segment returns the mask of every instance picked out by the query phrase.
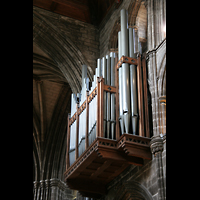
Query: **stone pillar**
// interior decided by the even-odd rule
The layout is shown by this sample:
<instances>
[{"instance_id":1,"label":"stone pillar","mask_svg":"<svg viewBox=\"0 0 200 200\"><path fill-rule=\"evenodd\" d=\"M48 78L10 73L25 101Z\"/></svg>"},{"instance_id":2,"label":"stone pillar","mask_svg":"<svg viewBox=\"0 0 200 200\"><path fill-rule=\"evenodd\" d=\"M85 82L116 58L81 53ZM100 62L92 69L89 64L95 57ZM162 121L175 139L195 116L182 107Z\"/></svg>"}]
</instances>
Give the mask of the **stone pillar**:
<instances>
[{"instance_id":1,"label":"stone pillar","mask_svg":"<svg viewBox=\"0 0 200 200\"><path fill-rule=\"evenodd\" d=\"M148 25L147 29L148 45L148 50L150 50L154 48L160 44L162 40L166 37L166 0L148 0L147 5L147 13Z\"/></svg>"},{"instance_id":2,"label":"stone pillar","mask_svg":"<svg viewBox=\"0 0 200 200\"><path fill-rule=\"evenodd\" d=\"M45 195L47 200L50 199L49 196L49 186L50 182L47 178L47 180L45 180L46 194L47 195Z\"/></svg>"},{"instance_id":3,"label":"stone pillar","mask_svg":"<svg viewBox=\"0 0 200 200\"><path fill-rule=\"evenodd\" d=\"M58 179L54 178L50 179L51 194L51 200L57 200L58 192Z\"/></svg>"},{"instance_id":4,"label":"stone pillar","mask_svg":"<svg viewBox=\"0 0 200 200\"><path fill-rule=\"evenodd\" d=\"M155 136L154 135L151 139L150 145L151 151L154 156L154 158L156 161L156 168L158 190L158 199L160 200L164 200L166 199L164 183L163 170L162 156L163 146L163 138L159 135Z\"/></svg>"},{"instance_id":5,"label":"stone pillar","mask_svg":"<svg viewBox=\"0 0 200 200\"><path fill-rule=\"evenodd\" d=\"M37 189L38 187L37 192L37 200L40 200L40 190L41 192L40 188L41 190L40 185L38 181L38 185Z\"/></svg>"},{"instance_id":6,"label":"stone pillar","mask_svg":"<svg viewBox=\"0 0 200 200\"><path fill-rule=\"evenodd\" d=\"M40 199L41 200L45 199L45 189L44 191L45 187L45 182L46 181L42 180L40 182L41 193L40 191L41 194Z\"/></svg>"},{"instance_id":7,"label":"stone pillar","mask_svg":"<svg viewBox=\"0 0 200 200\"><path fill-rule=\"evenodd\" d=\"M38 182L36 181L33 182L34 186L34 196L33 200L36 200L37 198L37 194L38 186Z\"/></svg>"},{"instance_id":8,"label":"stone pillar","mask_svg":"<svg viewBox=\"0 0 200 200\"><path fill-rule=\"evenodd\" d=\"M73 193L72 195L72 190L67 187L66 183L65 183L59 179L55 178L51 178L53 179L49 179L38 181L34 181L33 184L33 200L73 200L74 198Z\"/></svg>"}]
</instances>

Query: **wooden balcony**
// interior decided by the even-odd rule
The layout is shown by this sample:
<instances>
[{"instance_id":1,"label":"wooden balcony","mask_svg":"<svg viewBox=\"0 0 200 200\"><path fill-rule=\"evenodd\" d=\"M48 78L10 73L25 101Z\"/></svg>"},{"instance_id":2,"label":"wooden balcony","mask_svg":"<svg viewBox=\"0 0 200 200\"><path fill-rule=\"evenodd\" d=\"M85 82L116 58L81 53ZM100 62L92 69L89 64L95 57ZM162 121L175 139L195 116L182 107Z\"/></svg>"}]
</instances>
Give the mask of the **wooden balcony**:
<instances>
[{"instance_id":1,"label":"wooden balcony","mask_svg":"<svg viewBox=\"0 0 200 200\"><path fill-rule=\"evenodd\" d=\"M115 73L116 79L115 78L116 87L110 86L104 84L104 79L101 77L97 79L97 87L87 97L85 102L79 107L77 104L77 111L72 117L68 119L67 155L67 162L65 176L65 180L69 188L79 191L82 196L98 198L102 195L106 194L106 185L126 169L130 165L142 166L144 159L151 160L151 154L149 145L150 141L150 137L148 121L147 93L146 84L146 69L145 62L141 60L140 56L136 59L125 57L123 56L116 65L115 69L116 69ZM138 135L120 133L118 117L119 119L118 82L118 70L122 63L126 62L137 65L137 76L145 78L143 80L138 77L138 98L139 122ZM105 138L105 134L103 128L103 97L104 91L116 94L115 95L116 101L116 112L115 135L115 139ZM88 111L90 103L95 96L97 99L97 116L95 137L92 142L90 142L88 130ZM85 151L79 156L78 134L80 133L78 124L79 120L79 115L86 109L86 132L85 139ZM76 121L76 137L75 156L75 160L71 165L69 160L70 132L70 126ZM143 68L141 64L141 63L143 63Z\"/></svg>"}]
</instances>

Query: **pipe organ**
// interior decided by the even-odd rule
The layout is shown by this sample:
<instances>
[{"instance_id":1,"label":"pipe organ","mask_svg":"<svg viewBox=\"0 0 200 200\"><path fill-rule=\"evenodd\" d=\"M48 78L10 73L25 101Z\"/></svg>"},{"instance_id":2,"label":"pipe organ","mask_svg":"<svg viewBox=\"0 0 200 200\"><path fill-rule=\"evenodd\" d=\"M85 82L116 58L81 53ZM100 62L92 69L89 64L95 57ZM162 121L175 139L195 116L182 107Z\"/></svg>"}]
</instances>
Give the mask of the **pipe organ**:
<instances>
[{"instance_id":1,"label":"pipe organ","mask_svg":"<svg viewBox=\"0 0 200 200\"><path fill-rule=\"evenodd\" d=\"M89 84L89 80L87 77L87 65L82 65L82 89L79 94L71 94L71 113L68 118L67 149L65 180L70 188L77 190L84 196L91 197L98 197L106 192L105 185L118 175L131 164L142 166L144 159L151 159L151 155L149 146L150 138L148 119L147 90L147 83L145 57L141 57L142 51L141 44L138 37L133 28L128 27L127 11L123 8L120 13L121 29L118 33L118 56L112 52L102 58L97 58L97 66L90 89Z\"/></svg>"}]
</instances>

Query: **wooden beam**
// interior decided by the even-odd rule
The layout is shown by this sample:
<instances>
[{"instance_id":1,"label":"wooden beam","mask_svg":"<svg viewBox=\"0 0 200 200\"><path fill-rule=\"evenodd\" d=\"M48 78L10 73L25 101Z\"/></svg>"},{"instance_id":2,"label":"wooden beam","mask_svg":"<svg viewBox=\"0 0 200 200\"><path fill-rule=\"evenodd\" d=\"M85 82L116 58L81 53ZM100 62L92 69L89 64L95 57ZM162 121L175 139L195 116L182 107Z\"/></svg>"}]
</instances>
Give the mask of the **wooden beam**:
<instances>
[{"instance_id":1,"label":"wooden beam","mask_svg":"<svg viewBox=\"0 0 200 200\"><path fill-rule=\"evenodd\" d=\"M89 117L89 108L88 97L89 93L87 90L86 95L86 128L85 143L85 149L86 151L89 145L88 140L88 131Z\"/></svg>"},{"instance_id":2,"label":"wooden beam","mask_svg":"<svg viewBox=\"0 0 200 200\"><path fill-rule=\"evenodd\" d=\"M74 0L52 0L52 1L57 3L60 4L67 6L74 7L72 8L77 8L84 11L89 11L89 7L85 4L80 1Z\"/></svg>"},{"instance_id":3,"label":"wooden beam","mask_svg":"<svg viewBox=\"0 0 200 200\"><path fill-rule=\"evenodd\" d=\"M67 183L70 187L72 189L81 191L85 192L89 192L97 194L105 194L106 192L106 188L104 184L100 183L96 182L98 181L94 181L87 179L83 179L77 178L75 179L67 179Z\"/></svg>"},{"instance_id":4,"label":"wooden beam","mask_svg":"<svg viewBox=\"0 0 200 200\"><path fill-rule=\"evenodd\" d=\"M70 114L68 114L68 122L67 137L67 144L66 159L66 171L69 167L69 155L70 141L70 129L69 122Z\"/></svg>"},{"instance_id":5,"label":"wooden beam","mask_svg":"<svg viewBox=\"0 0 200 200\"><path fill-rule=\"evenodd\" d=\"M87 157L85 156L87 156L89 150L90 152L91 148L94 148L93 145L89 145L91 146L78 158L77 159L69 168L65 173L66 178L74 178L78 176L82 171L92 163L97 156L97 153L95 151L91 151L93 152ZM69 172L72 171L69 175L68 176L68 172ZM87 158L85 160L84 157L86 157Z\"/></svg>"},{"instance_id":6,"label":"wooden beam","mask_svg":"<svg viewBox=\"0 0 200 200\"><path fill-rule=\"evenodd\" d=\"M99 76L97 79L97 118L96 131L96 138L100 136L100 82L98 80L99 80Z\"/></svg>"},{"instance_id":7,"label":"wooden beam","mask_svg":"<svg viewBox=\"0 0 200 200\"><path fill-rule=\"evenodd\" d=\"M144 165L143 164L143 160L140 158L134 158L130 157L125 154L123 153L125 152L120 152L116 149L110 149L103 147L98 147L98 151L102 157L102 158L107 159L113 160L121 162L126 162L128 164L132 164L140 166Z\"/></svg>"},{"instance_id":8,"label":"wooden beam","mask_svg":"<svg viewBox=\"0 0 200 200\"><path fill-rule=\"evenodd\" d=\"M142 61L143 71L143 81L144 97L144 101L145 117L145 122L146 132L145 130L146 134L146 137L149 137L150 138L149 120L148 102L147 86L147 77L146 62L146 57L147 56L143 57Z\"/></svg>"},{"instance_id":9,"label":"wooden beam","mask_svg":"<svg viewBox=\"0 0 200 200\"><path fill-rule=\"evenodd\" d=\"M138 100L139 116L139 136L144 136L144 120L143 103L143 94L142 77L142 71L141 60L141 56L139 53L138 58L137 75L137 79L138 95Z\"/></svg>"},{"instance_id":10,"label":"wooden beam","mask_svg":"<svg viewBox=\"0 0 200 200\"><path fill-rule=\"evenodd\" d=\"M104 91L106 91L112 93L116 93L116 87L108 85L104 85Z\"/></svg>"},{"instance_id":11,"label":"wooden beam","mask_svg":"<svg viewBox=\"0 0 200 200\"><path fill-rule=\"evenodd\" d=\"M104 114L103 112L104 108L103 110L104 104L103 106L104 102L103 98L104 96L104 79L101 77L99 81L100 81L100 126L99 133L100 137L104 137L104 131L103 133L104 127L104 123L103 114Z\"/></svg>"},{"instance_id":12,"label":"wooden beam","mask_svg":"<svg viewBox=\"0 0 200 200\"><path fill-rule=\"evenodd\" d=\"M89 104L92 100L97 94L97 87L95 87L93 91L92 91L90 95L87 96L88 100L88 102Z\"/></svg>"},{"instance_id":13,"label":"wooden beam","mask_svg":"<svg viewBox=\"0 0 200 200\"><path fill-rule=\"evenodd\" d=\"M52 2L50 8L51 11L53 12L56 8L58 4L59 3L57 3L53 1Z\"/></svg>"},{"instance_id":14,"label":"wooden beam","mask_svg":"<svg viewBox=\"0 0 200 200\"><path fill-rule=\"evenodd\" d=\"M145 159L150 160L152 159L152 155L150 151L150 148L148 147L142 147L138 145L134 145L131 143L126 142L122 147L124 146L124 149L126 149L126 153L132 158L132 157L136 157L142 159L142 158Z\"/></svg>"},{"instance_id":15,"label":"wooden beam","mask_svg":"<svg viewBox=\"0 0 200 200\"><path fill-rule=\"evenodd\" d=\"M138 65L138 59L130 57L124 56L122 56L116 65L117 70L118 69L123 65L121 64L126 63L134 65Z\"/></svg>"},{"instance_id":16,"label":"wooden beam","mask_svg":"<svg viewBox=\"0 0 200 200\"><path fill-rule=\"evenodd\" d=\"M101 167L98 168L95 172L91 174L91 177L92 179L97 177L99 175L112 164L113 161L111 160L106 160Z\"/></svg>"}]
</instances>

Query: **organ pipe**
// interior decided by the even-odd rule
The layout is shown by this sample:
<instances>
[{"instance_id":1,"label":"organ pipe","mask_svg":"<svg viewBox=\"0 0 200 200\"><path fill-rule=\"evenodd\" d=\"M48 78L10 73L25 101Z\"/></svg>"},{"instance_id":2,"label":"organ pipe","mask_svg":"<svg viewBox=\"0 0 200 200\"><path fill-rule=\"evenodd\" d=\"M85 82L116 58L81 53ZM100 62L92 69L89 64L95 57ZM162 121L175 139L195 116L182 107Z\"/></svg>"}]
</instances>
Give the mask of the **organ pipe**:
<instances>
[{"instance_id":1,"label":"organ pipe","mask_svg":"<svg viewBox=\"0 0 200 200\"><path fill-rule=\"evenodd\" d=\"M134 65L130 65L130 85L131 103L131 108L132 126L133 133L134 135L136 134L137 122L138 115L137 106L137 98L136 81L137 83L136 74L136 66ZM133 28L129 28L129 56L133 58L137 58L136 57L134 50L134 32Z\"/></svg>"},{"instance_id":2,"label":"organ pipe","mask_svg":"<svg viewBox=\"0 0 200 200\"><path fill-rule=\"evenodd\" d=\"M99 77L101 76L101 60L102 59L98 58L97 63L97 75L96 73L97 77ZM96 80L95 79L95 81L96 81Z\"/></svg>"},{"instance_id":3,"label":"organ pipe","mask_svg":"<svg viewBox=\"0 0 200 200\"><path fill-rule=\"evenodd\" d=\"M109 138L110 134L110 108L111 110L110 105L111 107L110 102L111 104L110 99L110 94L111 96L110 92L106 92L107 99L106 100L106 106L105 104L107 111L107 117L106 115L107 119L106 117L107 123L107 138ZM107 75L106 80L107 78L106 83L108 85L110 85L111 80L110 67L110 55L106 55L107 67Z\"/></svg>"},{"instance_id":4,"label":"organ pipe","mask_svg":"<svg viewBox=\"0 0 200 200\"><path fill-rule=\"evenodd\" d=\"M102 59L102 75L104 79L104 84L106 84L107 80L106 82L107 79L105 78L107 78L106 59L104 56ZM104 123L104 128L103 133L104 131L104 136L105 138L106 124L106 119L107 121L106 117L106 113L107 115L106 110L106 101L107 103L106 98L107 100L106 96L107 98L106 93L104 90L104 96L103 94L104 98L104 106L103 110L104 116L103 115Z\"/></svg>"},{"instance_id":5,"label":"organ pipe","mask_svg":"<svg viewBox=\"0 0 200 200\"><path fill-rule=\"evenodd\" d=\"M119 78L118 76L119 80L119 119L121 131L122 135L124 132L124 127L123 112L123 104L122 95L123 97L122 90L122 77L123 79L122 73L122 69L120 66L119 71ZM122 55L121 52L121 31L119 31L118 34L118 59L120 59Z\"/></svg>"},{"instance_id":6,"label":"organ pipe","mask_svg":"<svg viewBox=\"0 0 200 200\"><path fill-rule=\"evenodd\" d=\"M127 63L123 63L122 66L122 82L123 100L123 115L125 128L125 132L127 133L129 132L130 116L130 90L129 71L129 64ZM128 40L127 21L127 14L125 9L122 9L121 12L121 50L121 54L124 56L128 56Z\"/></svg>"},{"instance_id":7,"label":"organ pipe","mask_svg":"<svg viewBox=\"0 0 200 200\"><path fill-rule=\"evenodd\" d=\"M82 65L82 89L84 87L85 81L87 77L87 65ZM84 81L84 79L85 79L85 80Z\"/></svg>"},{"instance_id":8,"label":"organ pipe","mask_svg":"<svg viewBox=\"0 0 200 200\"><path fill-rule=\"evenodd\" d=\"M116 119L115 112L115 94L111 93L111 139L114 139L115 127L115 117ZM110 69L111 79L110 84L111 86L115 86L115 53L111 52L110 54L111 62Z\"/></svg>"}]
</instances>

